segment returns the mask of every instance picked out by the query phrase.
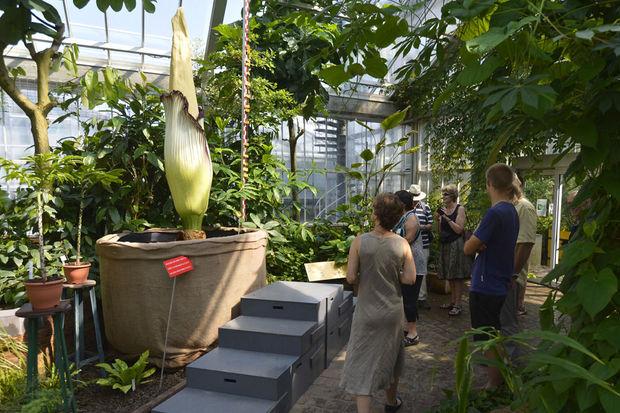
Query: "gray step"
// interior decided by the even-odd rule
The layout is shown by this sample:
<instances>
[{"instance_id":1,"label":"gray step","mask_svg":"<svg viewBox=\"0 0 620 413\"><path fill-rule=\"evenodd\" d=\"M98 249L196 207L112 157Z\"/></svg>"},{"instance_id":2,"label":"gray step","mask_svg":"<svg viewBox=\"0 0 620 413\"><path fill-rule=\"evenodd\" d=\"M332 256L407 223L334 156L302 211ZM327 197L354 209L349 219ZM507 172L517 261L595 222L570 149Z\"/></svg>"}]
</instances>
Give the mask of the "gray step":
<instances>
[{"instance_id":1,"label":"gray step","mask_svg":"<svg viewBox=\"0 0 620 413\"><path fill-rule=\"evenodd\" d=\"M327 332L326 343L326 369L333 359L347 344L350 335L353 312L352 313L352 307L348 315L342 318L338 326Z\"/></svg>"},{"instance_id":2,"label":"gray step","mask_svg":"<svg viewBox=\"0 0 620 413\"><path fill-rule=\"evenodd\" d=\"M353 312L351 311L348 316L342 320L338 328L338 337L340 341L340 347L343 348L347 345L350 335L352 322Z\"/></svg>"},{"instance_id":3,"label":"gray step","mask_svg":"<svg viewBox=\"0 0 620 413\"><path fill-rule=\"evenodd\" d=\"M343 301L338 307L338 313L339 321L347 317L352 313L353 309L353 293L349 291L344 291L343 297Z\"/></svg>"},{"instance_id":4,"label":"gray step","mask_svg":"<svg viewBox=\"0 0 620 413\"><path fill-rule=\"evenodd\" d=\"M301 397L314 381L323 371L325 367L325 342L323 341L317 343L297 361L293 366L293 370L291 396L291 406Z\"/></svg>"},{"instance_id":5,"label":"gray step","mask_svg":"<svg viewBox=\"0 0 620 413\"><path fill-rule=\"evenodd\" d=\"M219 328L219 347L261 352L265 352L301 356L309 350L312 344L313 333L317 328L317 323L313 321L305 321L247 316L239 316ZM319 330L313 336L320 335Z\"/></svg>"},{"instance_id":6,"label":"gray step","mask_svg":"<svg viewBox=\"0 0 620 413\"><path fill-rule=\"evenodd\" d=\"M189 387L212 391L277 401L284 395L290 392L292 367L299 357L280 354L256 352L218 347L187 366L186 371L187 382Z\"/></svg>"},{"instance_id":7,"label":"gray step","mask_svg":"<svg viewBox=\"0 0 620 413\"><path fill-rule=\"evenodd\" d=\"M295 320L314 321L320 324L327 322L327 329L337 325L338 317L338 307L343 300L343 286L336 284L324 284L300 282L292 282L278 281L245 296L241 300L241 314L250 316L291 319Z\"/></svg>"},{"instance_id":8,"label":"gray step","mask_svg":"<svg viewBox=\"0 0 620 413\"><path fill-rule=\"evenodd\" d=\"M283 396L280 400L276 401L260 399L203 390L192 388L185 388L153 409L152 413L220 413L224 412L247 413L278 413L287 411L286 400L288 395Z\"/></svg>"}]
</instances>

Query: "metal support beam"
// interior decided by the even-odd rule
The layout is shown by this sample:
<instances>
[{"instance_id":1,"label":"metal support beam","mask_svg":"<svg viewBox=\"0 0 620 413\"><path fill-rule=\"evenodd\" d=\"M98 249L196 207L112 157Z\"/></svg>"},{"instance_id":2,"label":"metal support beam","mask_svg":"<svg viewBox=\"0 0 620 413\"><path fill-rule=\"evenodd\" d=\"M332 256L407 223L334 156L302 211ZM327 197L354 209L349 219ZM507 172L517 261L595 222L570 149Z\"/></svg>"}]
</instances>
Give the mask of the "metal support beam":
<instances>
[{"instance_id":1,"label":"metal support beam","mask_svg":"<svg viewBox=\"0 0 620 413\"><path fill-rule=\"evenodd\" d=\"M209 25L209 29L207 33L207 40L205 50L205 56L204 54L205 60L208 55L214 51L216 46L217 40L218 39L217 32L214 31L213 28L223 23L225 13L227 4L227 0L216 0L213 2L211 16Z\"/></svg>"},{"instance_id":2,"label":"metal support beam","mask_svg":"<svg viewBox=\"0 0 620 413\"><path fill-rule=\"evenodd\" d=\"M553 214L552 237L551 260L551 268L554 268L557 264L559 260L560 237L563 191L563 174L556 174L554 180L555 180L554 195Z\"/></svg>"}]
</instances>

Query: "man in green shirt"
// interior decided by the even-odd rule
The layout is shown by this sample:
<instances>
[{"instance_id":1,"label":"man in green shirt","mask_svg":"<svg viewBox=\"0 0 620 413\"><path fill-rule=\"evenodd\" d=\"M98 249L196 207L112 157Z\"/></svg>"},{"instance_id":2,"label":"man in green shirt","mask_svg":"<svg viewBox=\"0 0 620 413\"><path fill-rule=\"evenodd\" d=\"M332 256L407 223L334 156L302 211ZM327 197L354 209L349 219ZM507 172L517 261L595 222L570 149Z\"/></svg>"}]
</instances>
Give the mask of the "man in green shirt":
<instances>
[{"instance_id":1,"label":"man in green shirt","mask_svg":"<svg viewBox=\"0 0 620 413\"><path fill-rule=\"evenodd\" d=\"M515 176L517 187L521 189L517 194L514 201L514 205L518 215L519 221L519 230L515 252L514 273L512 283L502 309L500 317L501 323L501 330L504 335L512 335L519 332L518 314L525 314L524 302L528 273L528 260L536 239L537 216L535 207L523 195L523 189L522 178Z\"/></svg>"}]
</instances>

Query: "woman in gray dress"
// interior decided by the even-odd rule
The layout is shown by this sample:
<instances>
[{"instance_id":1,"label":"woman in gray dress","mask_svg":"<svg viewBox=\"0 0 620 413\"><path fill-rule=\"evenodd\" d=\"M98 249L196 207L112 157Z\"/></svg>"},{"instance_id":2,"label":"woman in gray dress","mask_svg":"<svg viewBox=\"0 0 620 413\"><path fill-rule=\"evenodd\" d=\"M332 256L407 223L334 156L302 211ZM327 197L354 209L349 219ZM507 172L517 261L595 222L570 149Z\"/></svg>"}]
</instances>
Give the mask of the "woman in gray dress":
<instances>
[{"instance_id":1,"label":"woman in gray dress","mask_svg":"<svg viewBox=\"0 0 620 413\"><path fill-rule=\"evenodd\" d=\"M410 247L407 240L390 231L403 215L403 206L398 197L390 193L383 193L376 197L373 204L374 229L370 232L357 236L351 246L348 260L347 281L352 284L358 283L358 300L353 319L351 334L348 344L345 364L340 385L348 392L355 395L358 412L370 412L371 396L376 391L385 390L387 402L384 411L395 412L401 407L402 401L396 394L398 382L404 359L402 327L404 323L403 304L400 283L414 285L416 271Z\"/></svg>"}]
</instances>

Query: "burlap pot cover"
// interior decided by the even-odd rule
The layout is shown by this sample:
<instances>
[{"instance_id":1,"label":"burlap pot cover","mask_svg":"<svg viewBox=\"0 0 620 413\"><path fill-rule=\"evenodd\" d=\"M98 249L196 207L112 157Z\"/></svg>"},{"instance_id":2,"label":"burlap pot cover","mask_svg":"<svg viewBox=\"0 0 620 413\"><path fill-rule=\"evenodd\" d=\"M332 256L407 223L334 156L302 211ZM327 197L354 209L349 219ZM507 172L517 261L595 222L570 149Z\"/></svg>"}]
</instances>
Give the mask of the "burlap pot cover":
<instances>
[{"instance_id":1,"label":"burlap pot cover","mask_svg":"<svg viewBox=\"0 0 620 413\"><path fill-rule=\"evenodd\" d=\"M105 236L97 241L96 249L100 260L100 273L101 293L106 337L114 348L126 354L138 354L150 349L151 361L160 366L164 347L165 333L173 281L168 276L163 265L164 260L182 255L189 257L195 269L177 278L167 346L165 367L181 367L192 361L217 339L219 327L238 315L238 305L242 296L265 285L266 281L266 259L267 233L259 230L243 229L241 234L200 240L151 243L120 242L119 238L127 234L114 234ZM233 228L223 228L223 230L238 230Z\"/></svg>"}]
</instances>

